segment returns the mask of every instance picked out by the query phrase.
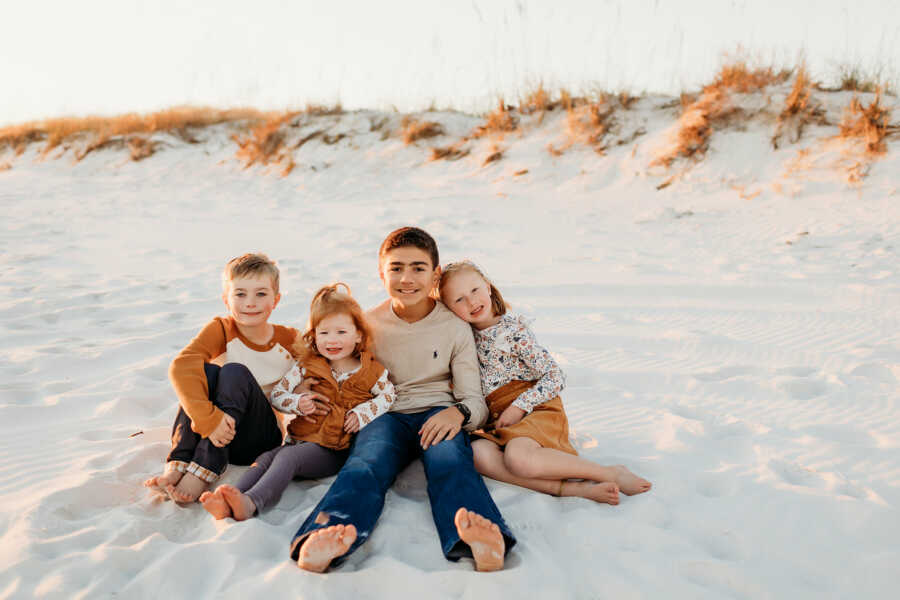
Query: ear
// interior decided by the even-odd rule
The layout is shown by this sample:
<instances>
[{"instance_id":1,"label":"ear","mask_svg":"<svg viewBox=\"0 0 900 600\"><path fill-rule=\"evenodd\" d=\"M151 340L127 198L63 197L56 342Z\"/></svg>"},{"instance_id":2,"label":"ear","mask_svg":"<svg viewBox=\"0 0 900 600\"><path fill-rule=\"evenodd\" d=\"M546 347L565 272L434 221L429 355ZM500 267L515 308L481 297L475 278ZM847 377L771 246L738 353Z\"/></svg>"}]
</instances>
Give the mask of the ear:
<instances>
[{"instance_id":1,"label":"ear","mask_svg":"<svg viewBox=\"0 0 900 600\"><path fill-rule=\"evenodd\" d=\"M440 280L441 274L442 273L440 265L437 265L434 269L433 273L434 285L436 286L439 280Z\"/></svg>"},{"instance_id":2,"label":"ear","mask_svg":"<svg viewBox=\"0 0 900 600\"><path fill-rule=\"evenodd\" d=\"M226 307L230 312L230 308L228 304L227 293L226 291L223 291L221 298Z\"/></svg>"},{"instance_id":3,"label":"ear","mask_svg":"<svg viewBox=\"0 0 900 600\"><path fill-rule=\"evenodd\" d=\"M281 294L280 293L276 293L274 297L273 310L276 308L281 298Z\"/></svg>"}]
</instances>

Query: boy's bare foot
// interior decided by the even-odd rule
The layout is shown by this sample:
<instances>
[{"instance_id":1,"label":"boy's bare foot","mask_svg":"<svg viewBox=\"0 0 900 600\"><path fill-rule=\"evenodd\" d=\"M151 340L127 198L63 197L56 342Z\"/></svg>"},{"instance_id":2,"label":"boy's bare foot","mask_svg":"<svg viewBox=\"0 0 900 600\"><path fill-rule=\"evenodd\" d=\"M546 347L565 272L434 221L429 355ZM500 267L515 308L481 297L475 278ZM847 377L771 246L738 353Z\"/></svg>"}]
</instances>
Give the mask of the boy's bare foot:
<instances>
[{"instance_id":1,"label":"boy's bare foot","mask_svg":"<svg viewBox=\"0 0 900 600\"><path fill-rule=\"evenodd\" d=\"M152 477L144 481L143 485L146 487L163 492L165 492L167 485L175 485L179 482L184 473L174 470L172 471L168 471L160 475Z\"/></svg>"},{"instance_id":2,"label":"boy's bare foot","mask_svg":"<svg viewBox=\"0 0 900 600\"><path fill-rule=\"evenodd\" d=\"M616 469L617 475L614 482L618 485L621 492L629 496L645 492L651 488L652 484L648 481L636 475L622 465L616 465L612 468Z\"/></svg>"},{"instance_id":3,"label":"boy's bare foot","mask_svg":"<svg viewBox=\"0 0 900 600\"><path fill-rule=\"evenodd\" d=\"M209 483L190 473L185 473L178 482L177 486L169 484L165 488L167 493L176 503L183 504L189 504L195 502L203 491L207 490Z\"/></svg>"},{"instance_id":4,"label":"boy's bare foot","mask_svg":"<svg viewBox=\"0 0 900 600\"><path fill-rule=\"evenodd\" d=\"M217 488L216 492L220 494L230 509L231 515L236 521L242 521L253 517L257 510L255 505L249 497L233 486L227 485L222 485Z\"/></svg>"},{"instance_id":5,"label":"boy's bare foot","mask_svg":"<svg viewBox=\"0 0 900 600\"><path fill-rule=\"evenodd\" d=\"M576 496L592 500L599 503L606 503L612 505L619 505L619 488L617 484L613 482L571 481L563 481L563 485L561 489L561 496Z\"/></svg>"},{"instance_id":6,"label":"boy's bare foot","mask_svg":"<svg viewBox=\"0 0 900 600\"><path fill-rule=\"evenodd\" d=\"M213 516L216 520L220 520L232 516L232 511L219 489L213 492L205 491L200 495L199 500L205 510Z\"/></svg>"},{"instance_id":7,"label":"boy's bare foot","mask_svg":"<svg viewBox=\"0 0 900 600\"><path fill-rule=\"evenodd\" d=\"M460 538L470 546L476 566L477 571L494 571L502 569L504 562L505 543L498 526L485 518L464 508L460 508L455 515L454 521Z\"/></svg>"},{"instance_id":8,"label":"boy's bare foot","mask_svg":"<svg viewBox=\"0 0 900 600\"><path fill-rule=\"evenodd\" d=\"M355 525L350 524L346 525L337 525L324 528L315 531L309 535L301 547L297 561L297 565L304 570L321 573L327 569L333 559L345 554L356 539L357 533Z\"/></svg>"}]
</instances>

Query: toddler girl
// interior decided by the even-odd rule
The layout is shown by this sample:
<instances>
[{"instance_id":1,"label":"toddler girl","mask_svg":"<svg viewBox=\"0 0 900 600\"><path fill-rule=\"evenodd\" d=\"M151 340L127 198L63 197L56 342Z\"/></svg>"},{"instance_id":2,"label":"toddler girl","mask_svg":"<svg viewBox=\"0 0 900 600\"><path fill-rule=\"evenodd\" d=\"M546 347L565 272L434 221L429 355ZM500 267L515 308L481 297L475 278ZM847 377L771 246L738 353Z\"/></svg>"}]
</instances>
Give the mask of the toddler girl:
<instances>
[{"instance_id":1,"label":"toddler girl","mask_svg":"<svg viewBox=\"0 0 900 600\"><path fill-rule=\"evenodd\" d=\"M368 351L367 344L371 334L360 307L352 297L347 284L338 283L320 288L311 302L308 328L291 350L298 360L273 389L269 403L278 411L296 416L287 426L284 444L259 456L235 486L221 485L213 492L206 492L199 498L205 509L218 520L230 516L237 520L244 520L276 502L293 478L319 478L337 474L346 459L352 435L389 409L395 398L394 388L383 365ZM298 387L306 376L317 381L310 392L299 393ZM347 292L338 290L341 285Z\"/></svg>"},{"instance_id":2,"label":"toddler girl","mask_svg":"<svg viewBox=\"0 0 900 600\"><path fill-rule=\"evenodd\" d=\"M652 485L622 466L601 466L578 456L568 439L568 423L559 394L564 385L564 375L548 351L538 344L525 318L509 314L502 296L476 265L467 260L446 265L439 283L440 296L445 305L473 327L483 389L490 412L489 419L483 430L474 433L473 451L476 469L482 474L498 480L557 496L578 496L609 504L618 504L618 491L629 495L646 492ZM585 481L569 481L570 477Z\"/></svg>"}]
</instances>

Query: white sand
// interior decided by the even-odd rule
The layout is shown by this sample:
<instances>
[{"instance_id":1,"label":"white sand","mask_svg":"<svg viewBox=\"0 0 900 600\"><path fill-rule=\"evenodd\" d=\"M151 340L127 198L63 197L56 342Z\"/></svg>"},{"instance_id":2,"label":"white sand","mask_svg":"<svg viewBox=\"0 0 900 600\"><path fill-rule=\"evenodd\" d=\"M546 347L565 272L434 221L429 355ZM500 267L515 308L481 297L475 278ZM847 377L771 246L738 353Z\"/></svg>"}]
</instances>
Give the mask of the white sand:
<instances>
[{"instance_id":1,"label":"white sand","mask_svg":"<svg viewBox=\"0 0 900 600\"><path fill-rule=\"evenodd\" d=\"M716 132L709 156L663 190L655 190L672 172L647 166L665 142L676 111L649 97L618 117L620 139L642 126L647 133L600 156L579 145L554 158L545 149L564 140L558 112L496 143L507 150L504 160L481 168L492 141L474 143L471 155L457 162L427 162L427 146L452 142L450 137L408 147L368 127L384 115L396 129L400 115L367 113L321 118L296 130L297 138L325 124L352 136L330 147L314 139L295 153L297 168L285 179L259 168L241 170L224 129L204 133L207 142L193 147L162 135L168 146L140 164L113 150L94 153L75 165L70 156L39 162L37 145L0 173L3 218L0 375L0 598L246 598L484 598L890 598L900 583L900 317L898 155L895 146L856 187L844 182L848 145L827 139L837 128L811 128L800 143L771 150L772 121L752 121L745 131ZM331 480L293 483L277 507L250 522L214 521L201 509L154 503L140 482L161 470L176 404L165 374L171 358L211 316L222 313L218 274L225 260L247 250L265 250L282 264L284 297L272 320L302 326L311 290L338 278L348 282L365 306L384 297L376 273L376 248L387 231L404 224L422 225L437 237L445 261L469 256L483 265L511 303L537 318L535 330L569 374L564 398L578 450L601 463L625 463L654 482L654 490L613 507L545 496L494 482L488 486L519 542L502 573L475 574L470 563L445 562L437 543L419 462L400 476L370 541L342 568L324 576L302 573L286 557L291 537ZM456 136L471 130L477 118L433 114ZM831 94L831 118L848 97ZM802 168L791 169L801 149L808 149ZM224 481L234 482L242 469L229 468ZM777 107L787 88L779 88L771 102Z\"/></svg>"}]
</instances>

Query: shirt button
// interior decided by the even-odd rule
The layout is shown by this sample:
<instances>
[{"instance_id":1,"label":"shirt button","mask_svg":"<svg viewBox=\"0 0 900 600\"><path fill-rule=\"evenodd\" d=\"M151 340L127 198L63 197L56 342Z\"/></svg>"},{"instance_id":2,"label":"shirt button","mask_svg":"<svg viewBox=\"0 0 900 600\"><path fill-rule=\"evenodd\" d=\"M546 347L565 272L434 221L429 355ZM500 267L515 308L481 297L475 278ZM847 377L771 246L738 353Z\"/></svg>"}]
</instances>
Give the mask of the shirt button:
<instances>
[{"instance_id":1,"label":"shirt button","mask_svg":"<svg viewBox=\"0 0 900 600\"><path fill-rule=\"evenodd\" d=\"M494 411L493 416L495 419L499 417L499 413L495 412Z\"/></svg>"}]
</instances>

